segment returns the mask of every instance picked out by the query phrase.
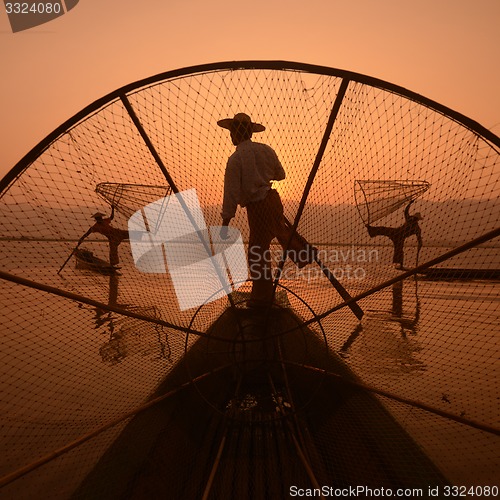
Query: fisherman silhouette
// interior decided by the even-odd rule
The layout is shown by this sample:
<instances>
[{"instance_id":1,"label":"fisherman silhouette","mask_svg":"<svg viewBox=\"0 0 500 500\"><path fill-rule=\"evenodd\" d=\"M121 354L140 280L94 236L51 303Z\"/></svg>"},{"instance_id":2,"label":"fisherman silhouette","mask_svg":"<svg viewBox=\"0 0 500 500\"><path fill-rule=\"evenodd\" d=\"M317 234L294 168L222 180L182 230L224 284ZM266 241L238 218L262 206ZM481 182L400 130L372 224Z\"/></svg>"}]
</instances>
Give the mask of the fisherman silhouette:
<instances>
[{"instance_id":1,"label":"fisherman silhouette","mask_svg":"<svg viewBox=\"0 0 500 500\"><path fill-rule=\"evenodd\" d=\"M410 215L409 210L413 200L407 205L404 212L405 222L402 226L396 228L390 227L366 225L370 237L385 236L392 240L394 247L393 263L397 269L404 269L404 245L405 239L415 234L418 243L417 258L422 246L421 230L419 226L419 222L422 218L421 213L415 213L414 215Z\"/></svg>"},{"instance_id":2,"label":"fisherman silhouette","mask_svg":"<svg viewBox=\"0 0 500 500\"><path fill-rule=\"evenodd\" d=\"M220 238L226 239L230 220L234 217L238 205L246 207L250 232L248 252L248 261L252 283L252 290L248 306L253 307L262 307L271 303L273 292L273 281L271 265L270 244L275 237L284 249L292 237L292 227L286 223L283 211L283 206L278 192L271 187L271 181L283 180L286 174L274 150L266 144L252 142L251 138L254 132L261 132L266 129L262 124L252 122L250 116L244 113L238 113L232 118L227 118L217 122L219 126L230 131L232 141L237 149L228 160L225 172L223 205L221 215L223 220ZM316 249L308 244L301 236L295 233L289 245L287 254L299 268L313 262Z\"/></svg>"},{"instance_id":3,"label":"fisherman silhouette","mask_svg":"<svg viewBox=\"0 0 500 500\"><path fill-rule=\"evenodd\" d=\"M81 244L86 237L93 233L98 233L104 235L109 241L109 263L114 266L119 264L118 247L123 240L129 239L129 232L126 230L115 228L110 225L114 217L114 207L113 205L110 217L104 219L104 214L97 212L93 216L96 222L80 239L78 242L77 247Z\"/></svg>"}]
</instances>

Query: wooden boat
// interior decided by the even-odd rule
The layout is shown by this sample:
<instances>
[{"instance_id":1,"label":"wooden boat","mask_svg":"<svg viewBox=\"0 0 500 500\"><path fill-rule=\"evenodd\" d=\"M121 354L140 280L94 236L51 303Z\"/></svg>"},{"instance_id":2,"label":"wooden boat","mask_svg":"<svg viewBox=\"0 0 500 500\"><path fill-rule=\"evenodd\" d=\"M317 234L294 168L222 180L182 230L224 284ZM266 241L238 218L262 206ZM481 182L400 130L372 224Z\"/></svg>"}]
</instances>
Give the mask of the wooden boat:
<instances>
[{"instance_id":1,"label":"wooden boat","mask_svg":"<svg viewBox=\"0 0 500 500\"><path fill-rule=\"evenodd\" d=\"M215 321L205 337L198 340L190 349L183 360L161 384L151 399L171 395L133 418L75 492L74 498L147 498L154 494L158 498L238 498L242 499L285 498L290 496L291 486L310 491L317 485L340 487L359 485L372 489L388 488L395 491L399 485L427 490L428 484L443 487L449 482L405 430L337 355L332 354L323 340L312 331L299 325L303 322L290 309L274 308L269 312L257 313L248 309L230 309Z\"/></svg>"},{"instance_id":2,"label":"wooden boat","mask_svg":"<svg viewBox=\"0 0 500 500\"><path fill-rule=\"evenodd\" d=\"M76 262L75 266L77 269L88 270L101 274L108 275L113 274L117 274L118 270L117 266L113 266L108 262L95 256L91 251L84 249L77 249L74 254Z\"/></svg>"},{"instance_id":3,"label":"wooden boat","mask_svg":"<svg viewBox=\"0 0 500 500\"><path fill-rule=\"evenodd\" d=\"M458 280L462 281L477 280L485 280L500 281L500 269L474 269L452 268L436 268L432 267L422 272L421 279L434 281L443 280Z\"/></svg>"}]
</instances>

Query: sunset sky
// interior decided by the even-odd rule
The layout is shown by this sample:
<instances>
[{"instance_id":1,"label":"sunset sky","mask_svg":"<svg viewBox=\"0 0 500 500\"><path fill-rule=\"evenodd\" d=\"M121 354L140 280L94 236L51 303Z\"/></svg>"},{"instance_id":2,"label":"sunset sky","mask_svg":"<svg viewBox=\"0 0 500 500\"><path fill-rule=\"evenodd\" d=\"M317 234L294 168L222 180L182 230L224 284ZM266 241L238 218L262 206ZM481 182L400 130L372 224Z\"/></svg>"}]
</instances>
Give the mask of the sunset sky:
<instances>
[{"instance_id":1,"label":"sunset sky","mask_svg":"<svg viewBox=\"0 0 500 500\"><path fill-rule=\"evenodd\" d=\"M0 15L1 107L0 130L1 136L0 173L1 177L36 144L62 122L96 99L128 83L168 70L194 65L220 61L257 59L298 61L355 71L395 83L435 100L474 119L498 135L500 131L500 28L500 2L496 0L423 0L416 2L397 0L366 0L343 2L332 0L257 0L247 4L225 0L123 0L117 1L81 0L74 9L54 21L23 32L12 33L3 5Z\"/></svg>"}]
</instances>

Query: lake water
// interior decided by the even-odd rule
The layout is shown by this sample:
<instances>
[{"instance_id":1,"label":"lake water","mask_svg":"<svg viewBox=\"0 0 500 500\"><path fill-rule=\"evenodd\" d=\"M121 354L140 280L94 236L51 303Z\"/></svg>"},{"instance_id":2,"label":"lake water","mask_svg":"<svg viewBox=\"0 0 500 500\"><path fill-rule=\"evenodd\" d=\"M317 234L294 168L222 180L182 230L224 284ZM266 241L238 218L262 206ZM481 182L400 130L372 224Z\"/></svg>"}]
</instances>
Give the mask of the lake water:
<instances>
[{"instance_id":1,"label":"lake water","mask_svg":"<svg viewBox=\"0 0 500 500\"><path fill-rule=\"evenodd\" d=\"M184 333L8 282L0 281L2 340L0 370L0 423L0 475L4 475L23 466L141 405L184 354L186 337ZM471 421L500 428L500 363L500 283L484 281L455 282L410 280L376 293L359 302L366 314L360 323L346 307L324 318L321 323L331 350L339 354L365 384ZM180 311L168 276L142 275L135 269L126 246L121 249L122 263L121 276L113 278L75 269L72 261L59 276L57 271L73 247L71 243L50 242L4 241L2 247L3 270L102 302L115 304L148 317L158 318L189 327L194 310ZM494 484L500 476L500 437L384 397L382 401L455 484ZM41 486L61 499L78 483L120 431L122 425L0 491L0 498L29 498L29 492ZM353 278L338 276L353 296L397 274L391 265L391 247L373 247L372 259L361 259L356 251L344 259L351 246L322 248L330 266L345 270L348 264L364 270ZM322 312L339 301L326 279L304 279L304 275L283 280L299 297L289 294L290 302L304 318L312 317L302 298L314 312ZM500 268L500 256L497 248L478 248L442 265L453 267ZM199 314L191 326L202 331L226 308L226 300L215 302ZM423 248L420 263L444 252L443 248ZM89 244L99 257L107 255L101 243ZM409 265L415 257L414 248L406 251Z\"/></svg>"}]
</instances>

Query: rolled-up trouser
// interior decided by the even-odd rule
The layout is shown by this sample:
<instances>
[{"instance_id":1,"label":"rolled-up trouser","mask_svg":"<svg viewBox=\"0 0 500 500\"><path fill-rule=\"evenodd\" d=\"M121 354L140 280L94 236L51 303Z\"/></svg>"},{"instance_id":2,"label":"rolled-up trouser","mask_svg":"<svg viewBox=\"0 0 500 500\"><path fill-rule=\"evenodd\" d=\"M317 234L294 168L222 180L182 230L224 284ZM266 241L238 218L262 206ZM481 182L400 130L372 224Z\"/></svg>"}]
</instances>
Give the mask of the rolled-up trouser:
<instances>
[{"instance_id":1,"label":"rolled-up trouser","mask_svg":"<svg viewBox=\"0 0 500 500\"><path fill-rule=\"evenodd\" d=\"M111 265L118 265L119 261L118 248L122 241L129 239L129 235L128 231L124 230L117 230L113 237L108 237L109 243L109 259Z\"/></svg>"},{"instance_id":2,"label":"rolled-up trouser","mask_svg":"<svg viewBox=\"0 0 500 500\"><path fill-rule=\"evenodd\" d=\"M119 264L119 262L118 247L120 243L116 241L109 241L109 260L111 265L115 265Z\"/></svg>"},{"instance_id":3,"label":"rolled-up trouser","mask_svg":"<svg viewBox=\"0 0 500 500\"><path fill-rule=\"evenodd\" d=\"M275 237L283 248L287 245L292 233L292 228L286 224L283 211L283 206L278 192L271 189L264 199L247 205L247 213L250 232L248 254L248 260L252 282L251 301L268 301L272 299L272 285L273 281L271 264L270 243ZM290 243L287 255L300 267L312 262L313 258L310 247L301 236L296 233Z\"/></svg>"}]
</instances>

